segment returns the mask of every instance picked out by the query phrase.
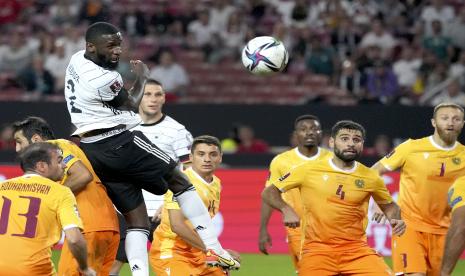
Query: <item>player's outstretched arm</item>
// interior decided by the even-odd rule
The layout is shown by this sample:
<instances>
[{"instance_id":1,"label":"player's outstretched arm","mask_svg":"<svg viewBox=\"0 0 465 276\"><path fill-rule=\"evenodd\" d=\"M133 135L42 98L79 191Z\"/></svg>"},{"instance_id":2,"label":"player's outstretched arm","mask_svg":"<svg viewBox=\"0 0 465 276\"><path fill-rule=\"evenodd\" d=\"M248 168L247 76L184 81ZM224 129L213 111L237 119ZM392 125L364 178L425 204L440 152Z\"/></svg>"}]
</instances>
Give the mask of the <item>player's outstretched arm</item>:
<instances>
[{"instance_id":1,"label":"player's outstretched arm","mask_svg":"<svg viewBox=\"0 0 465 276\"><path fill-rule=\"evenodd\" d=\"M195 247L207 253L207 250L199 235L185 223L186 219L180 210L172 209L168 209L169 218L170 222L171 230L186 242Z\"/></svg>"},{"instance_id":2,"label":"player's outstretched arm","mask_svg":"<svg viewBox=\"0 0 465 276\"><path fill-rule=\"evenodd\" d=\"M77 261L81 274L87 276L92 276L96 275L95 271L87 266L87 251L86 242L79 228L78 227L74 227L63 231L65 232L66 242L67 242L71 252Z\"/></svg>"},{"instance_id":3,"label":"player's outstretched arm","mask_svg":"<svg viewBox=\"0 0 465 276\"><path fill-rule=\"evenodd\" d=\"M376 170L381 175L387 172L389 172L389 171L383 164L382 165L380 161L377 162L370 168Z\"/></svg>"},{"instance_id":4,"label":"player's outstretched arm","mask_svg":"<svg viewBox=\"0 0 465 276\"><path fill-rule=\"evenodd\" d=\"M69 169L67 171L67 177L64 183L63 184L71 189L71 191L75 194L79 193L82 190L87 186L87 184L93 180L93 175L81 161L76 161L78 162L73 163Z\"/></svg>"},{"instance_id":5,"label":"player's outstretched arm","mask_svg":"<svg viewBox=\"0 0 465 276\"><path fill-rule=\"evenodd\" d=\"M390 202L392 203L384 204L380 204L378 205L388 219L390 224L392 228L392 233L399 236L403 234L405 232L406 226L405 222L402 220L401 216L401 212L400 207L394 202Z\"/></svg>"},{"instance_id":6,"label":"player's outstretched arm","mask_svg":"<svg viewBox=\"0 0 465 276\"><path fill-rule=\"evenodd\" d=\"M284 225L291 228L295 228L300 226L300 219L296 212L282 199L281 195L281 191L274 185L270 185L263 190L262 195L262 199L264 203L268 204L275 209L282 211Z\"/></svg>"},{"instance_id":7,"label":"player's outstretched arm","mask_svg":"<svg viewBox=\"0 0 465 276\"><path fill-rule=\"evenodd\" d=\"M263 253L267 255L268 255L267 246L271 247L272 245L272 240L267 229L267 228L273 209L271 206L266 203L262 201L261 208L260 228L259 231L259 250Z\"/></svg>"},{"instance_id":8,"label":"player's outstretched arm","mask_svg":"<svg viewBox=\"0 0 465 276\"><path fill-rule=\"evenodd\" d=\"M465 248L465 206L462 206L455 209L452 213L452 221L447 233L444 253L442 261L441 272L441 276L447 276L451 274L460 256Z\"/></svg>"}]
</instances>

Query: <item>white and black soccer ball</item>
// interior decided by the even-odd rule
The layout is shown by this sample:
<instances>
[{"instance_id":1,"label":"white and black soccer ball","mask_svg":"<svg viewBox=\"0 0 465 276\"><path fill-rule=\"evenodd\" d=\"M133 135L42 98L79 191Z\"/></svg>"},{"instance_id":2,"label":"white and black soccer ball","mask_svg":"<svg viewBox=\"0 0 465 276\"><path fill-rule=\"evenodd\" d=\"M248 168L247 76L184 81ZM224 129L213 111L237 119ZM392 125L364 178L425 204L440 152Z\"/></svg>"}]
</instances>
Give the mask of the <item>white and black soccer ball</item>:
<instances>
[{"instance_id":1,"label":"white and black soccer ball","mask_svg":"<svg viewBox=\"0 0 465 276\"><path fill-rule=\"evenodd\" d=\"M258 75L267 75L282 71L286 66L288 62L288 52L281 41L269 36L261 36L252 39L247 43L242 52L242 61L244 66L252 73Z\"/></svg>"}]
</instances>

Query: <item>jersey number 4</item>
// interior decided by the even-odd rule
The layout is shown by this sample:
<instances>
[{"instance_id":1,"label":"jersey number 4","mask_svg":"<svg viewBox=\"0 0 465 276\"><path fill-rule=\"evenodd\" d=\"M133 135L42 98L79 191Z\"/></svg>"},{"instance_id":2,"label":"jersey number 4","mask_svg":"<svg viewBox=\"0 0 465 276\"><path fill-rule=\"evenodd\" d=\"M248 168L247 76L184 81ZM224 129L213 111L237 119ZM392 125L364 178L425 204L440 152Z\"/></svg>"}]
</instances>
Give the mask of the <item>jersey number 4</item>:
<instances>
[{"instance_id":1,"label":"jersey number 4","mask_svg":"<svg viewBox=\"0 0 465 276\"><path fill-rule=\"evenodd\" d=\"M345 192L342 190L343 186L344 185L339 185L337 191L336 190L336 195L338 195L339 196L341 200L343 200L345 196Z\"/></svg>"},{"instance_id":2,"label":"jersey number 4","mask_svg":"<svg viewBox=\"0 0 465 276\"><path fill-rule=\"evenodd\" d=\"M18 216L22 216L26 218L25 229L23 233L12 234L12 236L16 236L30 238L34 238L36 234L37 225L38 219L37 221L37 216L39 213L40 208L41 200L40 198L25 196L19 196L19 198L25 199L29 201L29 206L27 212L22 214L17 214ZM0 216L0 235L6 234L8 226L10 213L12 202L12 200L2 195L3 200L3 204Z\"/></svg>"},{"instance_id":3,"label":"jersey number 4","mask_svg":"<svg viewBox=\"0 0 465 276\"><path fill-rule=\"evenodd\" d=\"M74 94L75 90L75 86L74 82L71 79L67 81L67 83L66 88L72 92L73 94L73 95L69 97L70 101L71 111L71 113L82 113L82 110L77 108L74 106L75 102L74 101L76 100L76 96Z\"/></svg>"}]
</instances>

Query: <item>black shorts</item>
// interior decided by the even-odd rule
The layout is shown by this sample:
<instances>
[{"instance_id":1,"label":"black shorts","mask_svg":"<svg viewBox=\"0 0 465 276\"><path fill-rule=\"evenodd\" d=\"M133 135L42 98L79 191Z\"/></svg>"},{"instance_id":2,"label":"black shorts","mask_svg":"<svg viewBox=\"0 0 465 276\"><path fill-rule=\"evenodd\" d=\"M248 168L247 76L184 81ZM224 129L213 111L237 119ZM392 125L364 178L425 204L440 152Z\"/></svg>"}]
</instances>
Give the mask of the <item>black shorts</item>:
<instances>
[{"instance_id":1,"label":"black shorts","mask_svg":"<svg viewBox=\"0 0 465 276\"><path fill-rule=\"evenodd\" d=\"M119 211L125 213L134 209L144 202L141 189L145 189L147 191L157 195L165 194L168 188L168 185L163 177L175 169L177 163L156 146L140 131L125 131L120 134L92 143L80 143L81 147L90 161L94 170L106 188L109 196Z\"/></svg>"}]
</instances>

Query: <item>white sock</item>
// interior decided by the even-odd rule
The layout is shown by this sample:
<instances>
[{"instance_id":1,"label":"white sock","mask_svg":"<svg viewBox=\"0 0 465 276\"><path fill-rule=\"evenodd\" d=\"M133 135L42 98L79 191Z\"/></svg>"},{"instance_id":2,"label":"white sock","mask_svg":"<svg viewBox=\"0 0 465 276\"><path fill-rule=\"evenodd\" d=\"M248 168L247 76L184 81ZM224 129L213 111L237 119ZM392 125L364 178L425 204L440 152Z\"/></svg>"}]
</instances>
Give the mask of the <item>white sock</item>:
<instances>
[{"instance_id":1,"label":"white sock","mask_svg":"<svg viewBox=\"0 0 465 276\"><path fill-rule=\"evenodd\" d=\"M213 249L216 253L221 254L225 253L229 255L222 247L218 240L217 236L215 235L211 217L206 207L197 193L194 189L190 189L175 197L181 208L184 215L192 224L202 240L207 249Z\"/></svg>"},{"instance_id":2,"label":"white sock","mask_svg":"<svg viewBox=\"0 0 465 276\"><path fill-rule=\"evenodd\" d=\"M148 234L148 230L142 229L128 229L125 242L125 249L129 265L133 276L149 276L148 255L147 250Z\"/></svg>"}]
</instances>

